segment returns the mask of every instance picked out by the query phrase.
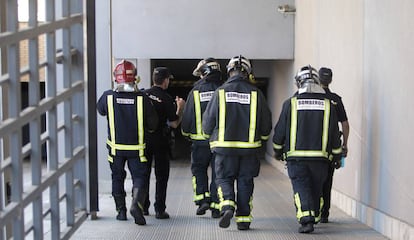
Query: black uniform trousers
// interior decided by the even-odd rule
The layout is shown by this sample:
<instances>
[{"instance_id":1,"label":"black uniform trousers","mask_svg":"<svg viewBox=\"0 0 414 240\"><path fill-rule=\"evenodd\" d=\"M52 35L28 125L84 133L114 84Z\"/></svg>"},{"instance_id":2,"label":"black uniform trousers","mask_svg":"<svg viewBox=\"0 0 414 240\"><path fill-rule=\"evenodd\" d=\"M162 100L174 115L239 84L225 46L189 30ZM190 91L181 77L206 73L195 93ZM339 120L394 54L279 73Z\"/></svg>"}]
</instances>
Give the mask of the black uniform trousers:
<instances>
[{"instance_id":1,"label":"black uniform trousers","mask_svg":"<svg viewBox=\"0 0 414 240\"><path fill-rule=\"evenodd\" d=\"M215 154L211 152L210 146L207 144L201 144L193 143L191 149L191 170L194 180L193 184L194 190L196 197L195 202L198 206L205 202L210 203L218 203L217 190L215 180L216 180L215 167ZM208 169L210 165L212 170L210 184L209 186ZM198 196L203 196L202 198ZM215 206L217 204L212 204Z\"/></svg>"},{"instance_id":2,"label":"black uniform trousers","mask_svg":"<svg viewBox=\"0 0 414 240\"><path fill-rule=\"evenodd\" d=\"M328 218L329 216L329 211L331 203L331 192L333 181L333 177L335 169L333 165L332 167L332 164L330 164L328 172L328 175L323 187L323 198L324 202L322 207L321 216L323 218Z\"/></svg>"},{"instance_id":3,"label":"black uniform trousers","mask_svg":"<svg viewBox=\"0 0 414 240\"><path fill-rule=\"evenodd\" d=\"M109 162L111 171L112 181L112 196L127 196L124 188L124 184L127 174L125 170L125 163L127 162L128 166L132 179L133 184L133 188L140 188L144 189L147 188L148 182L148 178L149 174L148 169L147 162L141 162L139 157L112 156L112 162Z\"/></svg>"},{"instance_id":4,"label":"black uniform trousers","mask_svg":"<svg viewBox=\"0 0 414 240\"><path fill-rule=\"evenodd\" d=\"M169 177L170 169L169 149L168 138L162 135L158 136L156 135L151 137L146 143L145 155L148 161L148 183L150 183L150 178L153 162L154 160L154 166L156 182L155 197L154 208L156 212L164 212L166 208L166 202L167 186ZM148 184L147 191L147 198L144 204L144 209L146 210L150 207L149 192L149 184Z\"/></svg>"},{"instance_id":5,"label":"black uniform trousers","mask_svg":"<svg viewBox=\"0 0 414 240\"><path fill-rule=\"evenodd\" d=\"M297 213L298 222L302 224L311 223L315 223L319 222L322 196L323 185L327 177L329 164L329 161L305 160L298 161L294 160L287 161L288 174L292 184L294 195L294 201Z\"/></svg>"},{"instance_id":6,"label":"black uniform trousers","mask_svg":"<svg viewBox=\"0 0 414 240\"><path fill-rule=\"evenodd\" d=\"M260 161L255 154L249 155L224 155L216 153L215 161L216 181L221 208L221 213L229 209L235 209L237 206L236 213L236 217L246 217L250 216L252 204L252 198L254 187L254 177L258 176L260 168ZM234 182L237 181L237 198L234 188ZM226 202L232 202L237 203L234 207Z\"/></svg>"}]
</instances>

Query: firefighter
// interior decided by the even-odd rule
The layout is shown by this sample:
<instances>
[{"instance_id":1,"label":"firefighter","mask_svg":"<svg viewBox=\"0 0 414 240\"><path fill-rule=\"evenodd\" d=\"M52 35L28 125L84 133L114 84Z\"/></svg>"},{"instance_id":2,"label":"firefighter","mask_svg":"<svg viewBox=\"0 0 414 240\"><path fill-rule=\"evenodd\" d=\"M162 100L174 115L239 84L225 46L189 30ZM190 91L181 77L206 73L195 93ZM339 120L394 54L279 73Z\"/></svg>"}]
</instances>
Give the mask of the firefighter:
<instances>
[{"instance_id":1,"label":"firefighter","mask_svg":"<svg viewBox=\"0 0 414 240\"><path fill-rule=\"evenodd\" d=\"M298 230L301 233L309 233L314 231L314 224L319 222L320 218L320 208L323 204L322 193L323 184L327 176L329 166L331 161L339 161L341 154L341 144L336 112L335 106L327 97L319 82L318 72L314 68L309 65L300 69L295 78L298 89L297 94L285 101L278 121L274 129L273 144L276 159L287 161L288 174L292 183L297 219L301 225Z\"/></svg>"},{"instance_id":2,"label":"firefighter","mask_svg":"<svg viewBox=\"0 0 414 240\"><path fill-rule=\"evenodd\" d=\"M153 72L152 81L153 79L153 86L145 91L151 100L159 117L158 126L154 132L146 134L146 141L147 145L146 152L146 156L149 162L148 167L150 174L153 160L156 180L155 198L154 207L157 219L167 219L171 216L165 211L166 207L166 201L167 187L170 169L170 163L169 154L170 150L169 139L171 137L170 128L177 128L181 122L183 109L186 101L178 97L174 100L166 91L170 81L173 77L169 69L165 67L156 67ZM150 203L148 194L144 206L144 214L148 216ZM149 193L149 184L146 192ZM148 174L148 183L150 178Z\"/></svg>"},{"instance_id":3,"label":"firefighter","mask_svg":"<svg viewBox=\"0 0 414 240\"><path fill-rule=\"evenodd\" d=\"M221 216L219 227L228 228L235 212L238 230L249 230L252 219L251 215L254 184L253 178L259 175L260 161L258 153L263 141L267 140L272 127L271 114L264 96L260 90L249 82L249 77L252 73L250 61L241 55L231 58L227 66L228 80L216 90L203 115L203 129L210 142L210 148L215 154L215 164L216 182L220 204ZM235 192L234 185L237 181L237 192Z\"/></svg>"},{"instance_id":4,"label":"firefighter","mask_svg":"<svg viewBox=\"0 0 414 240\"><path fill-rule=\"evenodd\" d=\"M213 218L219 218L220 216L216 184L215 186L214 155L211 151L208 141L204 136L202 130L202 115L215 90L223 83L221 73L220 64L213 58L208 58L200 61L193 72L193 75L202 78L195 83L193 88L190 90L184 110L181 126L183 135L192 141L191 164L192 179L194 196L193 200L198 207L196 215L204 215L208 209L211 209L211 214ZM208 170L209 165L212 169L211 180L209 187Z\"/></svg>"},{"instance_id":5,"label":"firefighter","mask_svg":"<svg viewBox=\"0 0 414 240\"><path fill-rule=\"evenodd\" d=\"M342 157L345 158L348 150L347 145L349 133L349 124L347 116L344 105L340 96L333 92L329 89L329 85L332 81L332 70L329 68L323 67L319 69L319 76L322 88L324 89L328 98L332 100L335 104L338 116L338 120L341 124L342 134L343 139L342 150ZM331 199L331 192L334 170L339 168L342 165L338 164L331 164L329 168L328 176L323 188L323 199L324 204L322 208L321 215L320 223L328 223L329 212ZM339 162L334 162L335 163Z\"/></svg>"},{"instance_id":6,"label":"firefighter","mask_svg":"<svg viewBox=\"0 0 414 240\"><path fill-rule=\"evenodd\" d=\"M146 221L143 215L142 206L146 197L146 191L149 172L148 174L147 160L144 154L145 145L144 140L144 130L150 131L155 130L158 122L158 117L148 97L142 92L138 90L136 80L137 71L133 63L123 60L114 67L113 73L115 80L115 86L114 90L106 90L99 99L97 105L97 110L102 116L106 116L108 124L108 132L107 147L109 151L108 158L109 163L112 174L112 196L114 197L117 213L116 220L127 220L125 199L126 193L124 187L124 182L126 178L125 163L127 162L130 173L132 178L133 186L132 192L133 196L130 212L138 225L145 225Z\"/></svg>"}]
</instances>

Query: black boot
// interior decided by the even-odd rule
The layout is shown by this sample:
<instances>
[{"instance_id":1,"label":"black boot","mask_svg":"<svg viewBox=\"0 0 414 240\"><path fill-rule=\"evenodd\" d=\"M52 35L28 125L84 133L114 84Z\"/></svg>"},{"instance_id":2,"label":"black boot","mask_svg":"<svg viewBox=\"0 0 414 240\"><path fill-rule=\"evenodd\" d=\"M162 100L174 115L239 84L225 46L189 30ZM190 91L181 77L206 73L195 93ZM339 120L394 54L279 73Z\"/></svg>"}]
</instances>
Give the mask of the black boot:
<instances>
[{"instance_id":1,"label":"black boot","mask_svg":"<svg viewBox=\"0 0 414 240\"><path fill-rule=\"evenodd\" d=\"M125 195L113 195L116 207L117 214L116 219L119 220L123 221L127 220L127 213L126 215L127 210L125 200Z\"/></svg>"},{"instance_id":2,"label":"black boot","mask_svg":"<svg viewBox=\"0 0 414 240\"><path fill-rule=\"evenodd\" d=\"M130 208L130 212L133 217L134 217L135 221L136 224L141 225L146 225L146 221L143 214L143 207L142 207L145 200L145 193L142 189L134 188L133 189L133 196L132 203Z\"/></svg>"}]
</instances>

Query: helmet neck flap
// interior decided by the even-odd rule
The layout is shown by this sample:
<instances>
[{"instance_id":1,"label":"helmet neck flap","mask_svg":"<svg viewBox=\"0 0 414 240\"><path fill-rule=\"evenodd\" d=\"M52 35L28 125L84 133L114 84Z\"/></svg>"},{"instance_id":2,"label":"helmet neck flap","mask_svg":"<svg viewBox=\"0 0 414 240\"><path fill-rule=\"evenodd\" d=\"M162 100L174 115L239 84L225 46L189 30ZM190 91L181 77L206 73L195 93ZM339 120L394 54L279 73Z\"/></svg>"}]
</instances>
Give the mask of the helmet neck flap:
<instances>
[{"instance_id":1,"label":"helmet neck flap","mask_svg":"<svg viewBox=\"0 0 414 240\"><path fill-rule=\"evenodd\" d=\"M116 84L114 88L114 91L119 92L138 92L139 90L136 83L118 83L120 84Z\"/></svg>"},{"instance_id":2,"label":"helmet neck flap","mask_svg":"<svg viewBox=\"0 0 414 240\"><path fill-rule=\"evenodd\" d=\"M305 82L300 86L298 90L298 94L307 93L325 93L324 89L317 83L313 82Z\"/></svg>"}]
</instances>

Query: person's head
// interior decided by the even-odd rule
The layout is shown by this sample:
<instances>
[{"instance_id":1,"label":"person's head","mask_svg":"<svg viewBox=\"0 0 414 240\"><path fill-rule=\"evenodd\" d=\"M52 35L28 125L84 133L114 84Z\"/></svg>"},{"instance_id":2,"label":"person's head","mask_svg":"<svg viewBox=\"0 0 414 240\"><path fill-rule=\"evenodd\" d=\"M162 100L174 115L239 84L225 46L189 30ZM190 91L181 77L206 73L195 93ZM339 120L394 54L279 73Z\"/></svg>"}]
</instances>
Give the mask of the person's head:
<instances>
[{"instance_id":1,"label":"person's head","mask_svg":"<svg viewBox=\"0 0 414 240\"><path fill-rule=\"evenodd\" d=\"M246 58L241 55L237 56L236 56L229 60L229 62L226 67L228 75L231 76L239 74L243 74L247 77L248 76L252 73L252 67L250 61Z\"/></svg>"},{"instance_id":2,"label":"person's head","mask_svg":"<svg viewBox=\"0 0 414 240\"><path fill-rule=\"evenodd\" d=\"M154 85L163 87L164 89L168 88L169 80L174 78L170 71L167 67L155 67L153 71L152 77Z\"/></svg>"},{"instance_id":3,"label":"person's head","mask_svg":"<svg viewBox=\"0 0 414 240\"><path fill-rule=\"evenodd\" d=\"M310 65L309 65L302 67L296 74L294 78L297 86L299 88L301 88L304 84L309 83L314 83L319 85L320 84L319 80L319 76L317 70Z\"/></svg>"},{"instance_id":4,"label":"person's head","mask_svg":"<svg viewBox=\"0 0 414 240\"><path fill-rule=\"evenodd\" d=\"M208 58L201 60L197 65L193 72L193 75L201 78L211 74L214 73L221 73L221 71L220 64L213 58Z\"/></svg>"},{"instance_id":5,"label":"person's head","mask_svg":"<svg viewBox=\"0 0 414 240\"><path fill-rule=\"evenodd\" d=\"M323 67L319 69L319 78L320 82L323 87L328 87L328 86L332 81L332 70L329 68Z\"/></svg>"},{"instance_id":6,"label":"person's head","mask_svg":"<svg viewBox=\"0 0 414 240\"><path fill-rule=\"evenodd\" d=\"M124 60L120 61L115 67L113 71L114 80L116 84L115 90L121 92L128 92L137 91L137 85L136 87L137 79L137 70L135 66L132 62Z\"/></svg>"}]
</instances>

